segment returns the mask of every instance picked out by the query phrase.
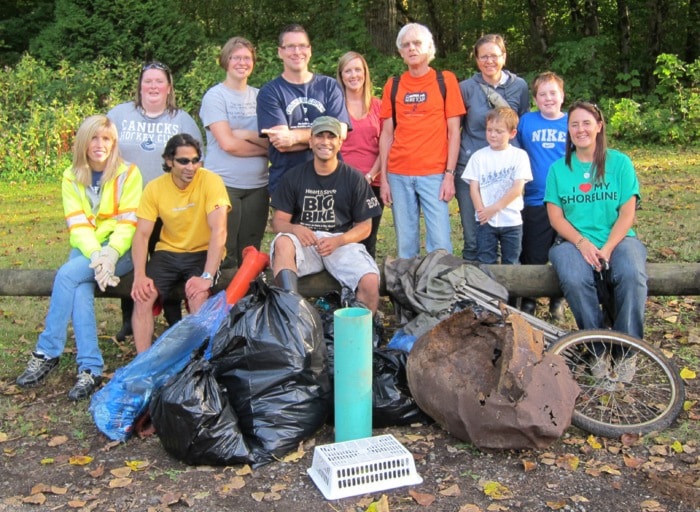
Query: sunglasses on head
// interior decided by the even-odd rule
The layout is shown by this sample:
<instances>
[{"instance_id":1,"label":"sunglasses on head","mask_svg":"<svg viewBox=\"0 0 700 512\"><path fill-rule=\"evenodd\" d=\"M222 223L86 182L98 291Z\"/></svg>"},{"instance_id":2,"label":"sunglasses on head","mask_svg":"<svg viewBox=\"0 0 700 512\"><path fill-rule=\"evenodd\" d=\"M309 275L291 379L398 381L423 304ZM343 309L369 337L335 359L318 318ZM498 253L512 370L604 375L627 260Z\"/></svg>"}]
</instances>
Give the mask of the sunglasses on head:
<instances>
[{"instance_id":1,"label":"sunglasses on head","mask_svg":"<svg viewBox=\"0 0 700 512\"><path fill-rule=\"evenodd\" d=\"M164 71L170 74L170 70L168 66L162 63L157 61L147 63L142 66L142 71L145 71L151 69L155 69Z\"/></svg>"},{"instance_id":2,"label":"sunglasses on head","mask_svg":"<svg viewBox=\"0 0 700 512\"><path fill-rule=\"evenodd\" d=\"M181 165L186 165L190 164L190 163L194 165L199 163L202 159L200 157L196 157L191 159L181 157L179 158L174 158L174 161Z\"/></svg>"}]
</instances>

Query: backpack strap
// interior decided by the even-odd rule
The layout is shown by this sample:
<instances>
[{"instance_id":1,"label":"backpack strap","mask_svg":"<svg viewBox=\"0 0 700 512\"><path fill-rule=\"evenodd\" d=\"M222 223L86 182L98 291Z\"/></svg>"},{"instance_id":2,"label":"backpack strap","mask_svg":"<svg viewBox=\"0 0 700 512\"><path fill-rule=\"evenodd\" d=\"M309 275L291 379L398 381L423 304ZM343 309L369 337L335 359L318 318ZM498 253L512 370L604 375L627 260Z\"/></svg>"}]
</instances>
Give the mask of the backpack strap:
<instances>
[{"instance_id":1,"label":"backpack strap","mask_svg":"<svg viewBox=\"0 0 700 512\"><path fill-rule=\"evenodd\" d=\"M392 86L390 96L391 103L392 109L392 117L394 128L395 130L397 125L396 112L396 99L400 78L400 76L392 76ZM447 92L443 72L440 70L436 70L437 80L438 86L444 102L446 101Z\"/></svg>"},{"instance_id":2,"label":"backpack strap","mask_svg":"<svg viewBox=\"0 0 700 512\"><path fill-rule=\"evenodd\" d=\"M395 131L397 125L396 110L396 95L397 95L400 78L400 74L399 76L392 76L393 79L390 98L392 109L392 118Z\"/></svg>"}]
</instances>

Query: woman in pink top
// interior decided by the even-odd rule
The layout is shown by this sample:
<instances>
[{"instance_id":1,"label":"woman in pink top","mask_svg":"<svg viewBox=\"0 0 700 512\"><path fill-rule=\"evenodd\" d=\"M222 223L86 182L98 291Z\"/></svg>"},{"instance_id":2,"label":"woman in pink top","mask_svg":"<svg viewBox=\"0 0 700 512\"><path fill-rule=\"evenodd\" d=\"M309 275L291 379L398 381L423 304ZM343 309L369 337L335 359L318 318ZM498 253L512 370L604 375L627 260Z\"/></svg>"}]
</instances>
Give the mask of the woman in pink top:
<instances>
[{"instance_id":1,"label":"woman in pink top","mask_svg":"<svg viewBox=\"0 0 700 512\"><path fill-rule=\"evenodd\" d=\"M352 51L346 53L339 59L337 71L337 80L343 90L347 109L351 119L352 127L341 147L340 152L344 161L364 174L383 210L384 205L380 197L380 188L379 135L381 130L381 124L379 116L380 100L372 95L372 86L367 62L361 54ZM381 219L381 215L372 218L372 230L369 236L363 243L372 257L376 257L376 239Z\"/></svg>"}]
</instances>

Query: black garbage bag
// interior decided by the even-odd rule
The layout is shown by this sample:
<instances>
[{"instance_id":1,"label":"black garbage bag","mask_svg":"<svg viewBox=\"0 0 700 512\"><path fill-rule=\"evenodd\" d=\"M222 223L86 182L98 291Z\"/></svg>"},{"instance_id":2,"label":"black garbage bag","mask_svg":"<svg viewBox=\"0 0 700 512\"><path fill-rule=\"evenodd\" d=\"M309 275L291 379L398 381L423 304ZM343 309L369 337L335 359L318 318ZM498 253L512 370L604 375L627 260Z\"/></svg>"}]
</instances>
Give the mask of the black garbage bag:
<instances>
[{"instance_id":1,"label":"black garbage bag","mask_svg":"<svg viewBox=\"0 0 700 512\"><path fill-rule=\"evenodd\" d=\"M406 371L406 364L408 356L406 351L383 348L374 349L373 356L373 428L408 425L415 423L429 423L433 421L420 409L413 398L408 386Z\"/></svg>"},{"instance_id":2,"label":"black garbage bag","mask_svg":"<svg viewBox=\"0 0 700 512\"><path fill-rule=\"evenodd\" d=\"M268 285L259 279L252 288L252 293L237 303L230 313L230 322L224 324L212 340L210 362L216 369L217 380L226 390L230 402L238 417L238 425L254 452L254 465L260 465L281 457L297 448L300 442L308 438L324 423L330 409L331 393L321 321L317 312L305 299L296 293Z\"/></svg>"},{"instance_id":3,"label":"black garbage bag","mask_svg":"<svg viewBox=\"0 0 700 512\"><path fill-rule=\"evenodd\" d=\"M200 357L192 360L184 370L164 384L154 395L150 403L151 418L162 443L167 452L183 462L193 465L226 465L252 463L256 460L253 451L239 429L237 415L229 403L226 393L217 382L212 364Z\"/></svg>"},{"instance_id":4,"label":"black garbage bag","mask_svg":"<svg viewBox=\"0 0 700 512\"><path fill-rule=\"evenodd\" d=\"M412 396L407 383L406 371L407 353L382 346L373 349L372 396L373 400L372 413L372 424L373 428L408 425L414 423L429 423L433 420L420 410ZM356 301L350 290L343 290L343 296L334 290L316 302L316 307L319 311L323 325L323 329L328 355L328 373L332 384L333 380L334 356L334 311L341 307L363 307ZM376 336L378 329L376 321L373 329ZM333 410L328 419L333 424Z\"/></svg>"}]
</instances>

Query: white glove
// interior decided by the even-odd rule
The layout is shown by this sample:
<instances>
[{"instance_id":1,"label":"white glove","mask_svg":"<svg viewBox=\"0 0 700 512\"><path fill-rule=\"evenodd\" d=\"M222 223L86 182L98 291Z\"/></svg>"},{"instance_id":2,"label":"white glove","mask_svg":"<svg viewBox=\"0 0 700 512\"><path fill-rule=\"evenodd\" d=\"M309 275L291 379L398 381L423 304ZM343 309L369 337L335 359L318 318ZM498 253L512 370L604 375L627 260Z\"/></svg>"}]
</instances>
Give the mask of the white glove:
<instances>
[{"instance_id":1,"label":"white glove","mask_svg":"<svg viewBox=\"0 0 700 512\"><path fill-rule=\"evenodd\" d=\"M95 280L99 286L100 290L104 292L107 286L115 286L119 283L119 279L114 274L116 264L119 258L119 252L108 245L103 247L95 261L90 264L91 268L95 269Z\"/></svg>"}]
</instances>

